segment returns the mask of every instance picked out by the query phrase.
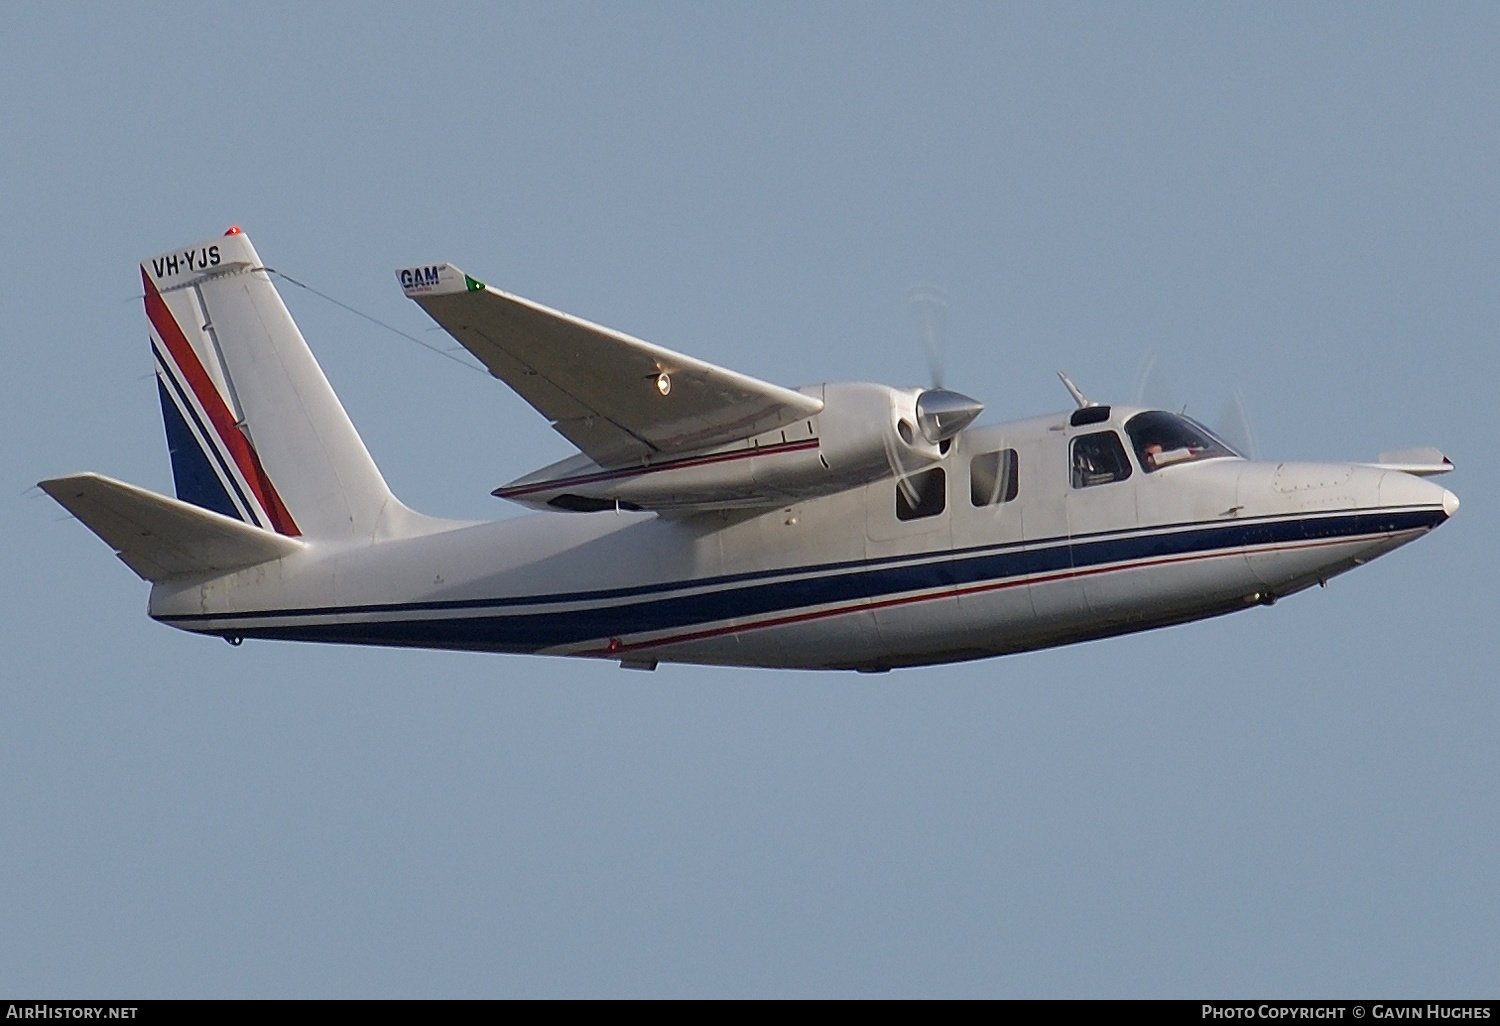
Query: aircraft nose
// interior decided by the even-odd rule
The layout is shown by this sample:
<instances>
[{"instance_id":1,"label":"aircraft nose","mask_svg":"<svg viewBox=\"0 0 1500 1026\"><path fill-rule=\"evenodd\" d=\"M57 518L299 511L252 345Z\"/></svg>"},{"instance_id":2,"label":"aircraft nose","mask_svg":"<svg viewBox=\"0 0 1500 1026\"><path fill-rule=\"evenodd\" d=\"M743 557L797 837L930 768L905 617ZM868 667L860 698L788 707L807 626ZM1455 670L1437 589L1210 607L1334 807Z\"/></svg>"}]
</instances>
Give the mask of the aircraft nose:
<instances>
[{"instance_id":1,"label":"aircraft nose","mask_svg":"<svg viewBox=\"0 0 1500 1026\"><path fill-rule=\"evenodd\" d=\"M1442 503L1446 516L1450 517L1455 514L1460 505L1458 497L1451 491L1445 489L1443 493L1443 499Z\"/></svg>"},{"instance_id":2,"label":"aircraft nose","mask_svg":"<svg viewBox=\"0 0 1500 1026\"><path fill-rule=\"evenodd\" d=\"M1433 511L1435 515L1430 526L1435 527L1453 515L1461 504L1454 493L1429 480L1399 471L1386 471L1381 478L1379 486L1379 502L1382 507L1424 507ZM1438 509L1442 513L1436 516Z\"/></svg>"}]
</instances>

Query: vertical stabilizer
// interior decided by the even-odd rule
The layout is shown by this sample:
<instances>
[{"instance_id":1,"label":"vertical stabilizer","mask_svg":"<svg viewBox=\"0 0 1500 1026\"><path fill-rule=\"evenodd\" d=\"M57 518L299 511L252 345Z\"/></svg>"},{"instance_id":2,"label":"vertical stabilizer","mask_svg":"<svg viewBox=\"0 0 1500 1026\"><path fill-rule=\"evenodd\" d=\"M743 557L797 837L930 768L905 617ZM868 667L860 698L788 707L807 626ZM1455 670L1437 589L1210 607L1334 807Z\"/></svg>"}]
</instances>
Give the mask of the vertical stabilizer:
<instances>
[{"instance_id":1,"label":"vertical stabilizer","mask_svg":"<svg viewBox=\"0 0 1500 1026\"><path fill-rule=\"evenodd\" d=\"M181 500L284 535L338 539L375 538L408 533L417 517L395 500L287 310L247 236L232 228L225 236L148 259L141 264L146 310L177 494Z\"/></svg>"}]
</instances>

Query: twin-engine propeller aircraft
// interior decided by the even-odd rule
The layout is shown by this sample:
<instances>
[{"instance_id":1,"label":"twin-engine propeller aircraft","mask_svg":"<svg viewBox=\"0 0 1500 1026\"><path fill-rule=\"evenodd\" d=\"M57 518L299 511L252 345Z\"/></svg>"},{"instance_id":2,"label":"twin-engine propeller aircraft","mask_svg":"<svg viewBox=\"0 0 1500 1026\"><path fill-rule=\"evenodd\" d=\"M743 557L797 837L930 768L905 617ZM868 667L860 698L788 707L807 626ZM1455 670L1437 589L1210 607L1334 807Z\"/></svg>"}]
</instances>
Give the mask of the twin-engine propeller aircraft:
<instances>
[{"instance_id":1,"label":"twin-engine propeller aircraft","mask_svg":"<svg viewBox=\"0 0 1500 1026\"><path fill-rule=\"evenodd\" d=\"M260 638L596 657L643 669L665 662L875 671L999 655L1176 624L1273 602L1389 552L1443 523L1459 506L1454 494L1421 478L1452 467L1435 449L1386 454L1375 464L1250 462L1200 424L1166 411L1093 405L1065 379L1078 408L1049 416L976 428L980 403L951 391L836 382L789 391L494 290L445 263L398 271L404 292L581 451L493 492L540 513L486 524L419 515L394 498L283 304L250 240L234 228L226 236L144 261L142 283L177 499L90 473L40 483L151 585L149 615L173 627L229 639Z\"/></svg>"}]
</instances>

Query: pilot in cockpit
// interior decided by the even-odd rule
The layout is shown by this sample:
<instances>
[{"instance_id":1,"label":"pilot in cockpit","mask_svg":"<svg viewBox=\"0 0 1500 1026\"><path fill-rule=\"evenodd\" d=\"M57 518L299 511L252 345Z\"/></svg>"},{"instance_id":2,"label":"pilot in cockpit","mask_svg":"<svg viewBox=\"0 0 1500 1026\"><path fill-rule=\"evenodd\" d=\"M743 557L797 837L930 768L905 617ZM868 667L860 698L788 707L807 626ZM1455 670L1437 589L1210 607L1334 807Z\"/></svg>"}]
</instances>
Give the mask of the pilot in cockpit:
<instances>
[{"instance_id":1,"label":"pilot in cockpit","mask_svg":"<svg viewBox=\"0 0 1500 1026\"><path fill-rule=\"evenodd\" d=\"M1143 470L1150 472L1174 464L1214 457L1233 456L1237 454L1209 431L1188 418L1160 411L1150 411L1137 415L1126 423L1126 431L1135 447L1136 453Z\"/></svg>"}]
</instances>

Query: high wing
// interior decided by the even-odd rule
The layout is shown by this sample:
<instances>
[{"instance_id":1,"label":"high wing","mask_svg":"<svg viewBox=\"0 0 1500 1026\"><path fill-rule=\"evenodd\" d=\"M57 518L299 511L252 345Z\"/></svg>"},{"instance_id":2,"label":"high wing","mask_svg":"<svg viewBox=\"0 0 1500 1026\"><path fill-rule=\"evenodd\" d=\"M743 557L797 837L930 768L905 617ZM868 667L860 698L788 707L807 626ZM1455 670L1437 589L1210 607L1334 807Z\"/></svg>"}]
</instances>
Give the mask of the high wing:
<instances>
[{"instance_id":1,"label":"high wing","mask_svg":"<svg viewBox=\"0 0 1500 1026\"><path fill-rule=\"evenodd\" d=\"M601 468L614 468L643 463L653 457L697 451L738 441L818 414L824 406L821 400L674 352L484 285L448 263L400 270L396 273L406 293L496 376L508 384Z\"/></svg>"}]
</instances>

